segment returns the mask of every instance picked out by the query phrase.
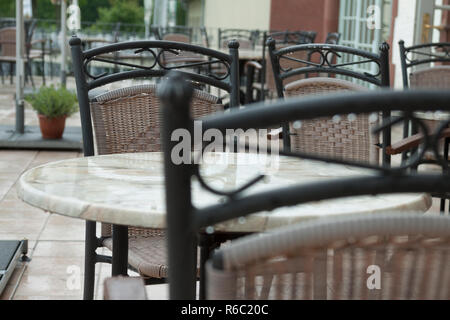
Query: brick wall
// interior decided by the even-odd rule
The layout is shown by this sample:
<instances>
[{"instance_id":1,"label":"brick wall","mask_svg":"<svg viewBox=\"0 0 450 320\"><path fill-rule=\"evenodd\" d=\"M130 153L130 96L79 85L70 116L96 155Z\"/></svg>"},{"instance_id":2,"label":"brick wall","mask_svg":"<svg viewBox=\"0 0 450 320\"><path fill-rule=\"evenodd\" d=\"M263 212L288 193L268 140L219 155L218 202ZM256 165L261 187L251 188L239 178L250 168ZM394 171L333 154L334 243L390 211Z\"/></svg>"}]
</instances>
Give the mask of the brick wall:
<instances>
[{"instance_id":1,"label":"brick wall","mask_svg":"<svg viewBox=\"0 0 450 320\"><path fill-rule=\"evenodd\" d=\"M315 42L323 42L325 39L328 32L337 32L338 30L339 0L271 0L270 30L309 30L318 32Z\"/></svg>"}]
</instances>

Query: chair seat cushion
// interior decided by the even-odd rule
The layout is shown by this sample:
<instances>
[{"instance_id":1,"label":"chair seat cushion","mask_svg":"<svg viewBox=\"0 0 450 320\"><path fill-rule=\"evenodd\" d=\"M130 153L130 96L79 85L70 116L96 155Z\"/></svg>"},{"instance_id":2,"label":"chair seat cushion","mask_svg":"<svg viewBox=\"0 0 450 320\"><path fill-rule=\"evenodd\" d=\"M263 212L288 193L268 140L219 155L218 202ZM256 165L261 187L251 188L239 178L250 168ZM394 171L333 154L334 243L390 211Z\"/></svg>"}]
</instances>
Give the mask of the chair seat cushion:
<instances>
[{"instance_id":1,"label":"chair seat cushion","mask_svg":"<svg viewBox=\"0 0 450 320\"><path fill-rule=\"evenodd\" d=\"M167 253L167 243L166 245L167 237L163 234L152 234L150 235L146 235L130 236L128 240L129 247L128 258L128 263L134 268L143 276L155 278L168 278ZM103 243L104 246L111 250L112 250L112 238L106 238Z\"/></svg>"}]
</instances>

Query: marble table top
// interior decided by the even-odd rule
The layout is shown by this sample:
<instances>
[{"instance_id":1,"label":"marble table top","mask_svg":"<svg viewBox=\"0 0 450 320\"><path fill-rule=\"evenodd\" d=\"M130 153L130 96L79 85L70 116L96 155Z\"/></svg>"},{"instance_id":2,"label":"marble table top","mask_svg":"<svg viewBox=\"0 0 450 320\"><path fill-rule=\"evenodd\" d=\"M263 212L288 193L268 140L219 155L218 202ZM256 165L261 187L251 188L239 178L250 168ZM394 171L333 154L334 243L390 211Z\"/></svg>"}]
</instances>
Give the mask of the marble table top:
<instances>
[{"instance_id":1,"label":"marble table top","mask_svg":"<svg viewBox=\"0 0 450 320\"><path fill-rule=\"evenodd\" d=\"M162 153L147 153L121 154L72 159L48 163L26 171L20 178L17 187L18 196L28 204L50 212L76 218L142 227L165 228L165 204ZM344 177L373 174L368 170L284 157L266 156L265 160L257 155L225 153L211 155L201 166L202 175L207 183L217 189L226 190L234 189L260 173L264 173L267 177L246 191L248 194L291 184ZM246 217L232 220L213 226L215 231L251 232L262 231L308 219L344 214L362 214L401 210L419 212L425 212L431 205L431 197L427 194L393 194L389 195L362 196L308 203L292 207L280 208L270 212L259 212ZM219 202L221 198L212 194L200 187L198 182L194 177L193 186L193 201L196 207L202 207Z\"/></svg>"}]
</instances>

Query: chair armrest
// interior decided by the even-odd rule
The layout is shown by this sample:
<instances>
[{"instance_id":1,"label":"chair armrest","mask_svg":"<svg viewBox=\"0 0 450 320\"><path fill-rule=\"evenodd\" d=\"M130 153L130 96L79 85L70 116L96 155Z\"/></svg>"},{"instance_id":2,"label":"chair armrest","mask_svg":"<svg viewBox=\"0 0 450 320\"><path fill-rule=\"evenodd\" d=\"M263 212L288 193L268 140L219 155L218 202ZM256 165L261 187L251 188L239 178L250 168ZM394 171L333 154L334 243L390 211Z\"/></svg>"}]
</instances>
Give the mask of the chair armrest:
<instances>
[{"instance_id":1,"label":"chair armrest","mask_svg":"<svg viewBox=\"0 0 450 320\"><path fill-rule=\"evenodd\" d=\"M147 300L147 298L144 281L138 277L129 277L119 276L106 279L104 283L104 300Z\"/></svg>"},{"instance_id":2,"label":"chair armrest","mask_svg":"<svg viewBox=\"0 0 450 320\"><path fill-rule=\"evenodd\" d=\"M423 139L423 134L419 133L403 139L391 145L386 148L386 153L389 155L393 155L401 153L417 147L418 147L420 143ZM439 138L449 138L450 136L450 128L448 128L443 130Z\"/></svg>"}]
</instances>

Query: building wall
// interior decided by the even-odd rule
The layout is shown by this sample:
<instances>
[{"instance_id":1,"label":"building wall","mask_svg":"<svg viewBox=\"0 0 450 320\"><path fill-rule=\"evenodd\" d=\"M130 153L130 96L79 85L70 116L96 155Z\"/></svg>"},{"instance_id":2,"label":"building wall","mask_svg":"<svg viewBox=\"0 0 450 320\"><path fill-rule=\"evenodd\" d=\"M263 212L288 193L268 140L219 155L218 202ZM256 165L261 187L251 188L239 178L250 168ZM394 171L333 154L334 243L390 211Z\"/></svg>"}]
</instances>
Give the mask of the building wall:
<instances>
[{"instance_id":1,"label":"building wall","mask_svg":"<svg viewBox=\"0 0 450 320\"><path fill-rule=\"evenodd\" d=\"M206 28L229 28L252 29L266 30L269 28L270 10L270 6L271 0L205 0L204 22Z\"/></svg>"},{"instance_id":2,"label":"building wall","mask_svg":"<svg viewBox=\"0 0 450 320\"><path fill-rule=\"evenodd\" d=\"M188 2L187 19L187 25L193 27L199 27L203 26L203 15L202 0L191 0Z\"/></svg>"},{"instance_id":3,"label":"building wall","mask_svg":"<svg viewBox=\"0 0 450 320\"><path fill-rule=\"evenodd\" d=\"M394 88L402 88L403 84L399 50L398 42L401 40L405 41L406 46L410 46L413 45L414 39L415 24L416 10L416 0L398 0L398 14L395 20L394 26L392 46L392 56L391 63L395 65Z\"/></svg>"},{"instance_id":4,"label":"building wall","mask_svg":"<svg viewBox=\"0 0 450 320\"><path fill-rule=\"evenodd\" d=\"M309 30L318 32L315 42L322 42L325 40L327 32L337 32L338 26L339 4L339 0L272 0L271 5L270 28L272 30Z\"/></svg>"}]
</instances>

